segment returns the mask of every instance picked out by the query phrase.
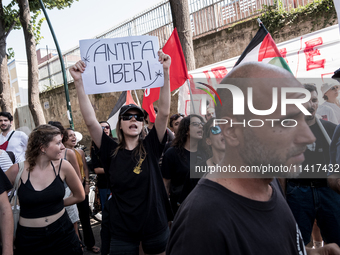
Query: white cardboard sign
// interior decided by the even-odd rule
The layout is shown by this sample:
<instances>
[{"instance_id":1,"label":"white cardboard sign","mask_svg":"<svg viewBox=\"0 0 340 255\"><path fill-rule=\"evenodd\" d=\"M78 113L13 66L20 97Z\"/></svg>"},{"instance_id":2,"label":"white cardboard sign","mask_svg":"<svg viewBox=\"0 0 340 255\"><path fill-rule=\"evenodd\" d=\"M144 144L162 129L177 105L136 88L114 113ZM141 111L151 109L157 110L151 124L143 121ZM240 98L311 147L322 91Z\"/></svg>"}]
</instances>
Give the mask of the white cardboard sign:
<instances>
[{"instance_id":1,"label":"white cardboard sign","mask_svg":"<svg viewBox=\"0 0 340 255\"><path fill-rule=\"evenodd\" d=\"M86 95L121 91L159 87L163 86L164 82L162 65L158 61L158 57L157 53L159 48L158 38L154 36L132 36L128 37L105 39L95 39L83 40L79 41L81 58L85 62L86 66L85 72L82 75Z\"/></svg>"}]
</instances>

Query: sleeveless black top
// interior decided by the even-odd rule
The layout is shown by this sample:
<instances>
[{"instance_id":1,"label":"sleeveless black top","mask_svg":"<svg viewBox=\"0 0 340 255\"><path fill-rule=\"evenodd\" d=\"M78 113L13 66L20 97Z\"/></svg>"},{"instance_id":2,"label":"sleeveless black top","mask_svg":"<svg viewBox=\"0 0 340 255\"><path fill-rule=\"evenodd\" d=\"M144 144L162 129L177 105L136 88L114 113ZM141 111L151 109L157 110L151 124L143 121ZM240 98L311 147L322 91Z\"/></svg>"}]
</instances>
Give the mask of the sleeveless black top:
<instances>
[{"instance_id":1,"label":"sleeveless black top","mask_svg":"<svg viewBox=\"0 0 340 255\"><path fill-rule=\"evenodd\" d=\"M62 161L62 159L59 166L58 176L55 170L53 163L51 161L51 164L55 173L56 177L52 183L47 187L43 190L37 192L33 187L30 181L30 171L28 174L28 178L25 184L21 179L21 184L18 190L18 195L20 203L20 216L26 218L38 218L45 217L56 214L61 211L64 207L64 199L65 191L63 182L60 177L60 172Z\"/></svg>"}]
</instances>

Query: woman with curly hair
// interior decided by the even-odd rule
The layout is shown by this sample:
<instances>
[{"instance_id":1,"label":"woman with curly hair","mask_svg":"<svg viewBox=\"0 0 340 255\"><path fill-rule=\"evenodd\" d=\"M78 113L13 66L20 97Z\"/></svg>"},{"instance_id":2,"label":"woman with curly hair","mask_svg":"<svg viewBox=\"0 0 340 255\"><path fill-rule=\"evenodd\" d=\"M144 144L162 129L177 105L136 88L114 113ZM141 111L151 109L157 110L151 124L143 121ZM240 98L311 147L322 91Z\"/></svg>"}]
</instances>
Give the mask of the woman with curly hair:
<instances>
[{"instance_id":1,"label":"woman with curly hair","mask_svg":"<svg viewBox=\"0 0 340 255\"><path fill-rule=\"evenodd\" d=\"M24 168L19 183L19 187L17 191L20 204L20 216L16 234L15 247L16 245L16 254L82 254L79 240L64 207L77 203L84 200L85 196L79 179L75 171L69 162L61 159L61 153L65 148L62 142L61 134L59 129L50 125L40 125L32 131L29 137ZM16 163L5 173L13 184L19 171L19 167ZM73 195L64 199L65 190L64 187L64 180L70 188Z\"/></svg>"},{"instance_id":2,"label":"woman with curly hair","mask_svg":"<svg viewBox=\"0 0 340 255\"><path fill-rule=\"evenodd\" d=\"M198 115L192 114L183 118L180 123L175 138L172 143L172 147L168 149L164 155L162 165L162 171L164 184L169 195L172 208L174 215L177 211L179 206L179 200L186 178L190 171L190 163L195 163L204 159L204 156L199 149L199 146L203 136L203 131L204 121L202 117Z\"/></svg>"}]
</instances>

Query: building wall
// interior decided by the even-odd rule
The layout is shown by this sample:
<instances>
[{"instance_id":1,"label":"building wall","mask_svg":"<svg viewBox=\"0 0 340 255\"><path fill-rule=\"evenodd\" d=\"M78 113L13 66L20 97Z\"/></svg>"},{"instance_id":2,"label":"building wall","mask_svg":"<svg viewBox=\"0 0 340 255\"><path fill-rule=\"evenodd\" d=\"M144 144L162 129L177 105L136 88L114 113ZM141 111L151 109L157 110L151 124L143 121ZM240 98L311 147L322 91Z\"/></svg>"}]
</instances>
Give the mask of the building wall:
<instances>
[{"instance_id":1,"label":"building wall","mask_svg":"<svg viewBox=\"0 0 340 255\"><path fill-rule=\"evenodd\" d=\"M224 60L241 55L245 49L257 32L259 28L258 22L254 19L252 19L235 25L220 31L198 38L193 41L195 57L196 68L198 68ZM271 34L276 44L313 32L332 25L336 24L337 20L332 24L328 23L324 24L324 18L319 18L320 20L314 27L311 20L315 18L314 16L309 16L305 18L297 20L293 23L284 27L284 28Z\"/></svg>"},{"instance_id":2,"label":"building wall","mask_svg":"<svg viewBox=\"0 0 340 255\"><path fill-rule=\"evenodd\" d=\"M8 63L8 67L10 78L10 83L12 88L14 88L17 105L15 106L18 107L28 105L28 70L27 61L25 60L15 59Z\"/></svg>"}]
</instances>

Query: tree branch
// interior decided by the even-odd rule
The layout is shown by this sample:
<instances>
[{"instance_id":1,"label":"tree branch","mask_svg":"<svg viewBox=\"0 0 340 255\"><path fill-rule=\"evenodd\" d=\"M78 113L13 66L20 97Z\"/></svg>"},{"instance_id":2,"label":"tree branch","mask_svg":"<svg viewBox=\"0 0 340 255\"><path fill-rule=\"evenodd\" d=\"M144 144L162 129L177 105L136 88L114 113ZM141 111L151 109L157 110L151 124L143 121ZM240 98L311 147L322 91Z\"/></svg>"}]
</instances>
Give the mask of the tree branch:
<instances>
[{"instance_id":1,"label":"tree branch","mask_svg":"<svg viewBox=\"0 0 340 255\"><path fill-rule=\"evenodd\" d=\"M14 27L17 21L15 20L13 20L13 22L6 33L4 34L3 39L7 40L6 39L7 37L11 31Z\"/></svg>"}]
</instances>

